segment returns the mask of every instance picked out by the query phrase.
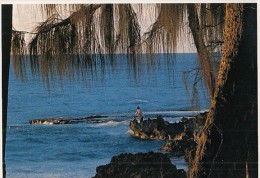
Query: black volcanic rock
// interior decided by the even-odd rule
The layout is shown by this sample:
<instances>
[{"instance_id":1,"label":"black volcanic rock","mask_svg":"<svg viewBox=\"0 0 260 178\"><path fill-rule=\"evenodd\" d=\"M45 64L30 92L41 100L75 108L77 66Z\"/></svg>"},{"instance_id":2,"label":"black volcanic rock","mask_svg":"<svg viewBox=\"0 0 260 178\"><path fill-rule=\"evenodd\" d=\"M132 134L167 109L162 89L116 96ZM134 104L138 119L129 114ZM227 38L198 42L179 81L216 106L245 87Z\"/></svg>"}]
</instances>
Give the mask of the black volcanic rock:
<instances>
[{"instance_id":1,"label":"black volcanic rock","mask_svg":"<svg viewBox=\"0 0 260 178\"><path fill-rule=\"evenodd\" d=\"M184 155L186 156L187 151L190 150L191 150L196 147L196 142L192 139L187 136L185 136L181 138L183 139L177 140L167 140L166 144L161 147L161 150L168 151L172 153L172 154L176 156L180 156Z\"/></svg>"},{"instance_id":2,"label":"black volcanic rock","mask_svg":"<svg viewBox=\"0 0 260 178\"><path fill-rule=\"evenodd\" d=\"M183 123L184 127L183 131L181 131L171 139L168 139L165 144L161 148L161 150L168 151L172 153L177 156L184 155L187 161L194 155L194 151L196 147L197 143L196 142L196 137L201 134L201 132L205 123L207 113L206 112L198 115L194 118L189 119L185 118L183 118L181 123Z\"/></svg>"},{"instance_id":3,"label":"black volcanic rock","mask_svg":"<svg viewBox=\"0 0 260 178\"><path fill-rule=\"evenodd\" d=\"M150 152L148 153L140 153L134 154L128 153L120 154L122 155L112 157L111 161L109 164L97 167L96 172L97 172L94 178L186 178L186 172L183 170L178 170L175 165L172 164L170 160L165 154L159 153Z\"/></svg>"},{"instance_id":4,"label":"black volcanic rock","mask_svg":"<svg viewBox=\"0 0 260 178\"><path fill-rule=\"evenodd\" d=\"M139 122L135 119L131 121L130 122L130 128L132 131L134 136L139 137L145 139L149 138L154 139L163 140L168 138L170 134L171 135L176 135L180 132L184 130L184 127L183 123L178 124L176 123L171 124L168 122L164 121L162 117L160 116L159 115L156 119L152 119L148 118L149 119L142 121L144 122L137 123Z\"/></svg>"},{"instance_id":5,"label":"black volcanic rock","mask_svg":"<svg viewBox=\"0 0 260 178\"><path fill-rule=\"evenodd\" d=\"M185 155L187 149L191 150L196 147L195 137L200 134L204 125L207 113L206 112L200 114L195 117L191 118L182 118L181 122L175 123L171 123L164 121L162 117L158 115L157 119L148 119L143 121L139 123L136 119L130 122L130 127L132 131L134 136L139 138L146 139L155 139L166 140L166 144L161 147L161 150L168 151L176 155Z\"/></svg>"},{"instance_id":6,"label":"black volcanic rock","mask_svg":"<svg viewBox=\"0 0 260 178\"><path fill-rule=\"evenodd\" d=\"M134 136L146 139L148 138L157 139L163 139L161 140L167 139L172 140L170 139L175 139L181 136L181 135L185 135L189 137L193 137L193 133L195 132L197 133L201 131L203 126L204 126L206 115L208 113L202 113L193 118L182 118L181 122L175 123L170 123L166 121L165 122L161 115L160 117L159 115L156 119L152 119L148 118L148 119L141 122L140 123L135 119L131 121L129 126Z\"/></svg>"},{"instance_id":7,"label":"black volcanic rock","mask_svg":"<svg viewBox=\"0 0 260 178\"><path fill-rule=\"evenodd\" d=\"M98 123L106 122L110 121L106 118L109 116L95 115L91 115L93 116L79 117L63 117L51 118L39 119L35 119L29 120L29 124L42 124L46 125L61 124L69 124L86 123ZM102 120L103 117L106 120Z\"/></svg>"}]
</instances>

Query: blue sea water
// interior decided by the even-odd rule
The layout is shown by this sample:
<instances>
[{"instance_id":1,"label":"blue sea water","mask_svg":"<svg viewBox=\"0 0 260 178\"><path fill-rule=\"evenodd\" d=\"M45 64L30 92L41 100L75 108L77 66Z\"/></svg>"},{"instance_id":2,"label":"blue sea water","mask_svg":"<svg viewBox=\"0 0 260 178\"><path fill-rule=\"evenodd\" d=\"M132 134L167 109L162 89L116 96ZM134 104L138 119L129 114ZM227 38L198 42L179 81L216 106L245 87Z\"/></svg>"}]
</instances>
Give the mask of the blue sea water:
<instances>
[{"instance_id":1,"label":"blue sea water","mask_svg":"<svg viewBox=\"0 0 260 178\"><path fill-rule=\"evenodd\" d=\"M45 178L52 177L91 177L95 175L97 166L109 163L112 156L127 152L135 153L139 152L158 151L165 142L153 140L142 140L134 138L129 134L129 123L138 104L143 110L145 117L156 117L156 115L162 115L170 122L178 121L183 116L192 116L204 111L209 107L209 100L206 88L203 82L197 87L196 101L193 100L191 87L196 75L190 75L186 82L189 86L187 91L183 81L183 73L198 67L196 54L179 54L166 56L162 54L156 54L153 62L157 65L152 66L141 64L138 69L142 72L135 76L128 63L126 55L119 55L114 67L107 65L103 80L98 78L89 80L87 85L83 80L63 81L62 87L57 84L48 90L39 76L33 77L28 71L26 83L16 78L11 65L9 85L8 122L6 152L6 163L7 177L13 178L22 177L41 177ZM102 123L91 124L84 123L69 125L29 125L29 119L68 116L89 116L99 114L108 116L107 120ZM187 168L182 157L172 157L172 162L179 168Z\"/></svg>"}]
</instances>

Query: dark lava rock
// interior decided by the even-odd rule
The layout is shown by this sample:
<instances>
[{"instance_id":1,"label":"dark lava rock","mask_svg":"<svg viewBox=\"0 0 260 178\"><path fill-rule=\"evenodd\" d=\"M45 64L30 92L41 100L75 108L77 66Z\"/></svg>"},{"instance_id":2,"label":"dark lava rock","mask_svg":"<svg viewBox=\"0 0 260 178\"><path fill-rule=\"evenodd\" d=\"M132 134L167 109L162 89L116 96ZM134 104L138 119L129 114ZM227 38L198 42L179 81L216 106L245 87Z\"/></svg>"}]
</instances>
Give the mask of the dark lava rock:
<instances>
[{"instance_id":1,"label":"dark lava rock","mask_svg":"<svg viewBox=\"0 0 260 178\"><path fill-rule=\"evenodd\" d=\"M187 136L185 136L181 138L183 139L177 140L167 140L166 144L161 147L161 150L168 151L172 153L173 155L178 156L186 155L187 151L192 149L196 147L196 142L192 139L191 139Z\"/></svg>"},{"instance_id":2,"label":"dark lava rock","mask_svg":"<svg viewBox=\"0 0 260 178\"><path fill-rule=\"evenodd\" d=\"M150 152L148 153L140 153L134 154L128 153L120 154L122 155L112 157L111 161L109 164L97 167L96 172L97 172L94 178L187 178L185 170L178 170L175 165L172 164L170 160L165 154L159 153Z\"/></svg>"},{"instance_id":3,"label":"dark lava rock","mask_svg":"<svg viewBox=\"0 0 260 178\"><path fill-rule=\"evenodd\" d=\"M205 123L207 113L201 113L194 118L188 119L187 118L183 119L182 119L184 126L184 127L183 131L181 131L171 139L167 140L166 144L161 147L161 150L168 151L172 153L177 156L182 155L184 155L186 160L190 160L189 159L193 154L194 156L194 151L196 147L197 143L196 142L196 137L201 134L201 132Z\"/></svg>"},{"instance_id":4,"label":"dark lava rock","mask_svg":"<svg viewBox=\"0 0 260 178\"><path fill-rule=\"evenodd\" d=\"M35 119L29 120L29 124L43 124L47 125L60 124L69 124L86 123L97 123L104 122L104 120L100 119L101 118L106 118L109 116L95 115L91 115L93 116L79 117L63 117L53 118L39 119ZM106 119L105 121L108 121L106 122L110 121Z\"/></svg>"},{"instance_id":5,"label":"dark lava rock","mask_svg":"<svg viewBox=\"0 0 260 178\"><path fill-rule=\"evenodd\" d=\"M206 113L203 113L193 118L187 119L189 118L182 118L181 122L175 123L170 123L166 121L163 120L162 116L158 116L156 119L152 119L148 118L149 119L140 122L140 123L135 119L131 121L129 126L132 131L134 136L145 139L151 138L152 139L157 139L161 140L168 139L175 139L175 137L179 137L179 135L186 135L189 137L193 137L193 133L196 132L200 132L200 131L204 125L205 121Z\"/></svg>"},{"instance_id":6,"label":"dark lava rock","mask_svg":"<svg viewBox=\"0 0 260 178\"><path fill-rule=\"evenodd\" d=\"M139 137L145 139L149 138L154 139L162 140L166 139L170 136L176 135L183 131L184 129L184 124L182 123L172 123L172 124L168 122L163 120L162 116L158 116L156 119L152 119L148 118L148 119L141 122L140 123L135 119L131 121L130 122L130 128L133 132L133 135L137 137Z\"/></svg>"},{"instance_id":7,"label":"dark lava rock","mask_svg":"<svg viewBox=\"0 0 260 178\"><path fill-rule=\"evenodd\" d=\"M183 155L190 150L194 149L196 146L196 136L200 134L203 128L205 121L207 113L206 112L200 114L193 118L182 118L181 122L175 123L171 123L164 121L162 117L158 115L157 119L149 119L139 123L136 119L130 122L130 127L135 137L146 139L150 138L155 139L166 139L166 144L160 148L161 150L168 151L176 155Z\"/></svg>"}]
</instances>

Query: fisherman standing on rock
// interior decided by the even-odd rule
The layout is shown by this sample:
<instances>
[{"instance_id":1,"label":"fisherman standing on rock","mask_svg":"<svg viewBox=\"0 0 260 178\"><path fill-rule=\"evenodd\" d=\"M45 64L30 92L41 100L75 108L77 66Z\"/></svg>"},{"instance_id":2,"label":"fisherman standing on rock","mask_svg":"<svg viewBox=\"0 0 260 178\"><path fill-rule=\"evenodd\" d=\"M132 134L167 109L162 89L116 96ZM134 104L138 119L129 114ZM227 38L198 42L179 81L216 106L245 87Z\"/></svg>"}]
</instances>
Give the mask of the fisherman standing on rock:
<instances>
[{"instance_id":1,"label":"fisherman standing on rock","mask_svg":"<svg viewBox=\"0 0 260 178\"><path fill-rule=\"evenodd\" d=\"M143 122L143 114L139 106L137 106L135 114L135 117L136 119L140 119L140 123Z\"/></svg>"}]
</instances>

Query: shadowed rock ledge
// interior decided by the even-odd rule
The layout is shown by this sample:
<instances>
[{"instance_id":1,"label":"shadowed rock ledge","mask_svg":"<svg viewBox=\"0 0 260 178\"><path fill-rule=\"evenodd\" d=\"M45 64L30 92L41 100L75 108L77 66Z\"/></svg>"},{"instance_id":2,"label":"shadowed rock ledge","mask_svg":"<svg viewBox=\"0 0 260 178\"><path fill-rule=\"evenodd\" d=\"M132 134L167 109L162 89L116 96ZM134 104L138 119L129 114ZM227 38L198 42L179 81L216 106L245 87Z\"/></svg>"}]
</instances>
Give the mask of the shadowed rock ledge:
<instances>
[{"instance_id":1,"label":"shadowed rock ledge","mask_svg":"<svg viewBox=\"0 0 260 178\"><path fill-rule=\"evenodd\" d=\"M96 170L96 174L93 178L151 178L186 178L186 172L182 169L177 169L175 165L173 165L167 155L160 153L148 152L150 153L140 153L134 154L128 153L120 154L122 155L112 157L111 162L106 165L98 166Z\"/></svg>"}]
</instances>

